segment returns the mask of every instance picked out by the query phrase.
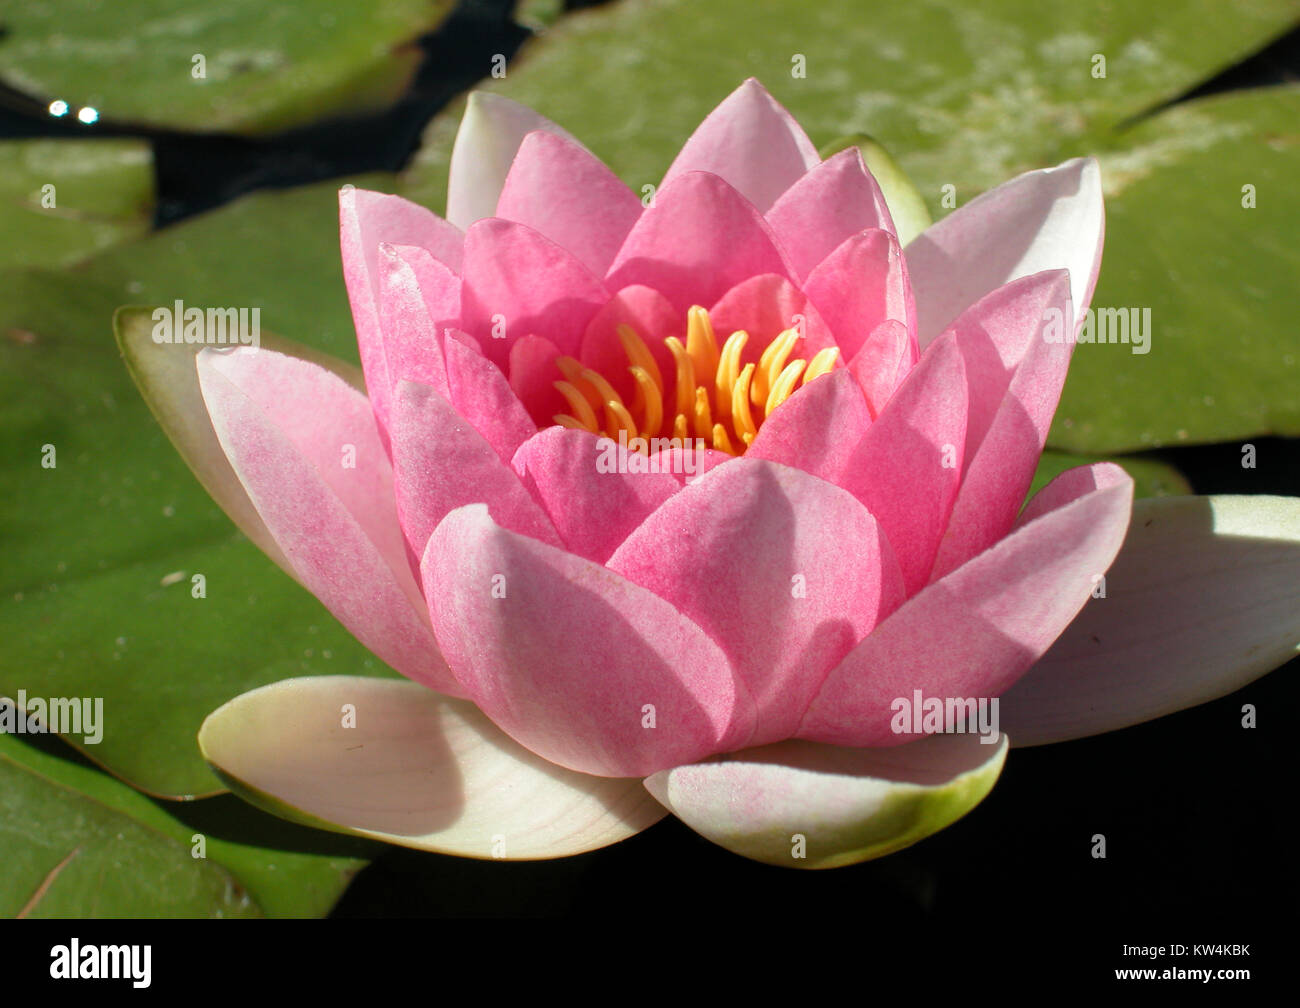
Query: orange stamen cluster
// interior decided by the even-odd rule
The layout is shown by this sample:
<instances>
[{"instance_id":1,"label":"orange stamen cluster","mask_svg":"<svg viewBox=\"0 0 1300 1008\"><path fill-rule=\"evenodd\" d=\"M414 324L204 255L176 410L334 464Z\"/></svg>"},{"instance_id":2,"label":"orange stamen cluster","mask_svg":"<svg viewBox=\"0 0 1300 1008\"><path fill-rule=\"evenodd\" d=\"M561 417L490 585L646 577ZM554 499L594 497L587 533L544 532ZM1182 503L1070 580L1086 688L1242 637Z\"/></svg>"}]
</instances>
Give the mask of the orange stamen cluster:
<instances>
[{"instance_id":1,"label":"orange stamen cluster","mask_svg":"<svg viewBox=\"0 0 1300 1008\"><path fill-rule=\"evenodd\" d=\"M797 327L786 329L768 344L757 363L739 364L749 336L745 331L734 331L719 348L707 310L696 305L689 310L685 345L674 335L663 340L675 362L674 384L668 387L654 357L643 340L629 325L616 328L634 381L632 402L629 406L605 378L570 356L556 361L564 379L554 383L571 410L553 417L557 424L619 439L621 432L627 439L665 437L702 439L707 446L734 455L742 454L754 439L763 421L799 387L832 370L837 362L838 348L823 349L810 360L789 359L801 335Z\"/></svg>"}]
</instances>

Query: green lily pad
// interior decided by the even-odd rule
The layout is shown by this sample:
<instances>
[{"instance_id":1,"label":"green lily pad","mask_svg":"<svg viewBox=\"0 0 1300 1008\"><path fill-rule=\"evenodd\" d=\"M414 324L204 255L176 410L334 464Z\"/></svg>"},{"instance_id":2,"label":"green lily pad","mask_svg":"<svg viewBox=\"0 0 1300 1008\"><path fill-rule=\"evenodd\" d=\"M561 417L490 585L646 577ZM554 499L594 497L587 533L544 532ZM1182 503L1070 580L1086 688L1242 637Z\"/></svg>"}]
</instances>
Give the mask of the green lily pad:
<instances>
[{"instance_id":1,"label":"green lily pad","mask_svg":"<svg viewBox=\"0 0 1300 1008\"><path fill-rule=\"evenodd\" d=\"M0 833L4 838L0 877L0 915L8 917L229 917L260 916L260 911L225 870L209 861L192 858L187 846L14 761L7 752L14 744L0 736Z\"/></svg>"},{"instance_id":2,"label":"green lily pad","mask_svg":"<svg viewBox=\"0 0 1300 1008\"><path fill-rule=\"evenodd\" d=\"M657 182L700 119L747 77L755 76L793 113L817 146L851 133L867 133L890 151L939 217L942 185L953 184L959 205L1017 173L1088 151L1084 137L1104 134L1134 116L1170 100L1265 45L1296 21L1296 8L1289 0L1254 0L1226 6L1211 0L1123 5L1107 0L996 0L976 5L957 0L884 4L807 4L800 0L661 0L655 3L618 3L569 15L544 35L527 43L503 80L485 81L485 88L522 102L570 130L634 188ZM463 107L459 103L434 120L408 179L410 191L436 210L444 206L450 142ZM1093 78L1095 54L1106 56L1106 78Z\"/></svg>"},{"instance_id":3,"label":"green lily pad","mask_svg":"<svg viewBox=\"0 0 1300 1008\"><path fill-rule=\"evenodd\" d=\"M534 32L540 33L554 26L566 13L564 0L520 0L515 4L514 15L516 22Z\"/></svg>"},{"instance_id":4,"label":"green lily pad","mask_svg":"<svg viewBox=\"0 0 1300 1008\"><path fill-rule=\"evenodd\" d=\"M1107 195L1107 240L1095 306L1151 308L1154 345L1149 355L1135 355L1124 344L1080 347L1049 444L1086 454L1123 452L1169 444L1300 432L1300 353L1289 327L1300 209L1288 190L1297 173L1297 102L1293 88L1276 88L1177 105L1130 128L1131 124L1255 51L1297 22L1294 3L1260 0L1227 6L1209 0L1122 5L1105 0L930 2L855 7L784 0L758 5L741 0L665 0L654 4L618 4L573 15L525 47L505 78L484 85L548 116L582 140L634 188L659 179L697 123L747 76L756 76L798 119L817 145L854 133L868 133L894 156L936 218L952 209L941 197L950 184L956 207L1023 171L1093 153L1101 158ZM403 184L406 194L436 209L444 206L449 154L463 103L438 116ZM1243 184L1255 184L1260 202L1254 211L1240 206ZM809 29L792 38L787 27L797 22Z\"/></svg>"},{"instance_id":5,"label":"green lily pad","mask_svg":"<svg viewBox=\"0 0 1300 1008\"><path fill-rule=\"evenodd\" d=\"M1294 322L1295 285L1300 274L1300 204L1293 195L1300 172L1300 87L1282 87L1223 95L1179 105L1121 135L1125 146L1100 154L1106 196L1107 230L1102 272L1093 303L1097 307L1149 309L1149 353L1135 354L1132 342L1077 347L1049 443L1071 451L1112 452L1170 444L1236 440L1262 434L1300 435L1300 346ZM1242 206L1248 199L1252 185L1256 207Z\"/></svg>"},{"instance_id":6,"label":"green lily pad","mask_svg":"<svg viewBox=\"0 0 1300 1008\"><path fill-rule=\"evenodd\" d=\"M0 141L0 231L10 239L0 246L0 269L16 266L60 266L70 264L123 240L144 235L151 225L154 199L152 157L149 143L135 140L40 140Z\"/></svg>"},{"instance_id":7,"label":"green lily pad","mask_svg":"<svg viewBox=\"0 0 1300 1008\"><path fill-rule=\"evenodd\" d=\"M329 673L393 675L309 595L244 538L191 474L136 390L112 338L112 314L123 301L184 302L202 306L261 306L263 327L294 333L307 345L356 360L356 349L337 248L337 184L259 195L100 257L79 269L75 280L58 272L9 271L0 280L0 425L6 432L0 456L7 492L0 504L7 559L0 580L0 633L6 641L6 661L0 669L0 695L102 696L108 725L100 744L81 747L87 756L138 788L160 796L189 797L223 790L196 748L196 732L208 712L251 688L291 676ZM54 468L42 468L46 444L54 446ZM205 576L204 598L195 598L194 574ZM392 179L369 177L354 182L381 188Z\"/></svg>"},{"instance_id":8,"label":"green lily pad","mask_svg":"<svg viewBox=\"0 0 1300 1008\"><path fill-rule=\"evenodd\" d=\"M0 735L0 777L5 779L0 847L0 915L13 916L27 904L64 855L79 850L30 912L30 916L321 916L328 912L365 861L360 857L375 846L326 836L265 815L230 795L191 803L160 802L146 797L75 757L49 736ZM106 891L71 872L75 864L84 872L96 864L117 882ZM60 825L70 813L83 817L73 826ZM192 857L201 837L204 859Z\"/></svg>"},{"instance_id":9,"label":"green lily pad","mask_svg":"<svg viewBox=\"0 0 1300 1008\"><path fill-rule=\"evenodd\" d=\"M387 0L383 3L269 5L258 0L233 0L217 5L189 0L133 0L129 9L95 0L63 0L54 4L8 4L0 46L0 82L42 101L67 101L70 117L86 106L113 122L165 129L263 134L331 117L383 107L401 95L421 59L415 39L435 28L452 9L451 0Z\"/></svg>"},{"instance_id":10,"label":"green lily pad","mask_svg":"<svg viewBox=\"0 0 1300 1008\"><path fill-rule=\"evenodd\" d=\"M1110 461L1122 466L1135 481L1135 498L1189 495L1194 491L1184 476L1173 466L1159 460L1145 457L1115 456L1106 458L1081 456L1049 450L1044 452L1033 480L1029 494L1031 496L1061 473L1069 469L1102 461Z\"/></svg>"},{"instance_id":11,"label":"green lily pad","mask_svg":"<svg viewBox=\"0 0 1300 1008\"><path fill-rule=\"evenodd\" d=\"M234 305L261 306L261 327L355 364L359 361L351 315L343 280L338 230L338 189L347 181L361 188L392 192L397 186L395 175L373 173L283 191L259 192L99 257L79 272L78 277L113 288L114 308L122 304L169 304L178 297L193 305L216 306Z\"/></svg>"}]
</instances>

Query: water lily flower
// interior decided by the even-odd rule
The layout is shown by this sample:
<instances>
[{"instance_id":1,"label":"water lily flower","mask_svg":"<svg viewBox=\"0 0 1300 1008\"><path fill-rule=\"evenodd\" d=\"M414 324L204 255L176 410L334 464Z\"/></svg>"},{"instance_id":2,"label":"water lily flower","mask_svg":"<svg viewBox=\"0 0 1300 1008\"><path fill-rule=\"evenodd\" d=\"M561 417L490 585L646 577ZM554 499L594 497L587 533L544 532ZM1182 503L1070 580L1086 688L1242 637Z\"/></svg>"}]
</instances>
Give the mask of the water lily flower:
<instances>
[{"instance_id":1,"label":"water lily flower","mask_svg":"<svg viewBox=\"0 0 1300 1008\"><path fill-rule=\"evenodd\" d=\"M1250 582L1285 633L1247 618L1253 652L1206 600L1201 574L1253 578L1234 552L1246 536L1295 537L1295 502L1186 499L1140 502L1131 528L1133 482L1118 465L1096 464L1065 472L1025 503L1102 259L1103 213L1098 165L1082 159L1016 177L926 228L898 219L855 145L823 160L791 115L751 79L706 117L645 201L559 126L497 95L472 95L452 154L446 219L399 197L345 187L340 194L342 255L365 380L311 352L242 348L185 358L146 345L126 351L162 422L210 490L250 537L407 681L349 676L292 679L246 693L210 715L199 736L205 756L240 795L289 818L425 849L473 857L548 858L594 849L638 833L671 811L706 838L751 858L794 867L832 867L886 854L949 825L990 792L1013 740L1040 743L1107 731L1222 695L1285 659L1297 635L1275 578ZM997 700L1003 732L966 730L950 711ZM913 699L945 710L933 719L898 716ZM1189 641L1204 658L1194 670L1177 664Z\"/></svg>"}]
</instances>

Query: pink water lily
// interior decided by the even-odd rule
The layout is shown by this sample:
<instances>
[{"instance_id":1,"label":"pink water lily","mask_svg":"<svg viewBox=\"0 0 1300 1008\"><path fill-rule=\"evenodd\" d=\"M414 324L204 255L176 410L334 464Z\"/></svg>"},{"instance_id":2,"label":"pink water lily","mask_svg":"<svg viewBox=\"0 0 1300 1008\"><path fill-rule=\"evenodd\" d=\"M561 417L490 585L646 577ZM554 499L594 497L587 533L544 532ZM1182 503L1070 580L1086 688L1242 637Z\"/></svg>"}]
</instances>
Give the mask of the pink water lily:
<instances>
[{"instance_id":1,"label":"pink water lily","mask_svg":"<svg viewBox=\"0 0 1300 1008\"><path fill-rule=\"evenodd\" d=\"M1233 655L1153 696L1130 676L1141 641L1093 675L1094 651L1039 661L1085 605L1126 541L1133 481L1115 464L1069 470L1024 505L1101 261L1103 216L1098 167L1089 159L1027 173L970 202L901 247L889 204L855 146L822 160L797 123L757 82L747 81L704 120L645 202L563 129L500 96L472 96L453 152L446 220L399 197L347 188L340 193L343 262L364 372L364 393L342 365L266 349L200 353L195 378L178 378L159 415L207 485L249 535L407 682L350 676L288 680L243 695L210 716L199 739L208 758L239 793L288 817L432 850L477 857L552 858L630 837L671 811L708 838L752 858L804 868L846 864L893 851L953 822L988 794L1007 755L1008 737L896 722L898 698L1001 698L1002 727L1037 743L1107 730L1211 698L1264 670ZM1178 506L1136 526L1118 566L1138 581L1185 512ZM1131 596L1129 617L1168 585Z\"/></svg>"}]
</instances>

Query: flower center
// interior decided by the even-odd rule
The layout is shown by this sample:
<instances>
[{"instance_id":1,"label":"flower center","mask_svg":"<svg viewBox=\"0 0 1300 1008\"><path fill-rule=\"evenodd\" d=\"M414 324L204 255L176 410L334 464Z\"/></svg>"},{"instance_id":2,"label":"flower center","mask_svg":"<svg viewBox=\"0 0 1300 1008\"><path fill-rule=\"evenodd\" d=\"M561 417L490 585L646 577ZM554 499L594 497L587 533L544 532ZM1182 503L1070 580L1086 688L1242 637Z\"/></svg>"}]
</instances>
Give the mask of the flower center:
<instances>
[{"instance_id":1,"label":"flower center","mask_svg":"<svg viewBox=\"0 0 1300 1008\"><path fill-rule=\"evenodd\" d=\"M696 305L687 312L687 344L674 335L664 339L675 365L675 380L669 388L652 353L637 332L624 323L617 328L633 380L634 401L628 406L606 378L570 356L556 360L563 379L554 383L571 410L552 418L558 425L616 438L623 432L628 440L662 437L703 439L707 446L734 455L744 454L762 423L799 387L834 369L839 348L823 348L810 360L788 359L801 335L798 326L783 331L766 346L757 363L739 364L749 336L745 331L734 331L719 349L708 311Z\"/></svg>"}]
</instances>

